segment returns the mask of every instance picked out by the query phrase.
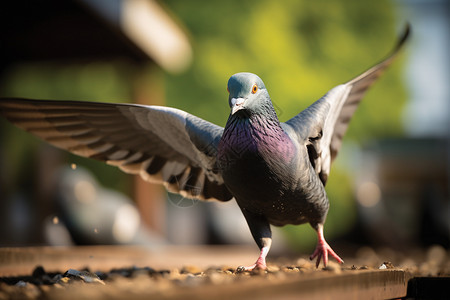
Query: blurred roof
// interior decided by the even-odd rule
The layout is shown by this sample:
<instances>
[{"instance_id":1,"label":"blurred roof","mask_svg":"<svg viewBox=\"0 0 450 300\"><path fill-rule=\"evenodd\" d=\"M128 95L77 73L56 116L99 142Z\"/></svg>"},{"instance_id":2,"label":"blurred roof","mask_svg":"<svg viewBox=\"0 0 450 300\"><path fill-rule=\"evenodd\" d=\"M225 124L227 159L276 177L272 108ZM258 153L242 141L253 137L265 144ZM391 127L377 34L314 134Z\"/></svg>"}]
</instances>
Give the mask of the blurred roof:
<instances>
[{"instance_id":1,"label":"blurred roof","mask_svg":"<svg viewBox=\"0 0 450 300\"><path fill-rule=\"evenodd\" d=\"M187 37L178 24L170 17L166 11L153 0L16 0L12 1L4 1L0 6L0 68L18 62L44 60L62 60L66 61L87 60L100 60L123 57L138 63L152 60L168 72L180 72L189 65L192 55L192 50Z\"/></svg>"}]
</instances>

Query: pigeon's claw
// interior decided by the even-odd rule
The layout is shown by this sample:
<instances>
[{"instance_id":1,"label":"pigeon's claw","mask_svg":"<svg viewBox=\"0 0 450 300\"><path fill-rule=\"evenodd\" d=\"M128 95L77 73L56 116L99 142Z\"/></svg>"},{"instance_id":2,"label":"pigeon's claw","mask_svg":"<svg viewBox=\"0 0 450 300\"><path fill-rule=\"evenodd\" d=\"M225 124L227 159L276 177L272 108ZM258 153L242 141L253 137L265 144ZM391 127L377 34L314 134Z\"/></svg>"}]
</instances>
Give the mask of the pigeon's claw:
<instances>
[{"instance_id":1,"label":"pigeon's claw","mask_svg":"<svg viewBox=\"0 0 450 300\"><path fill-rule=\"evenodd\" d=\"M259 262L259 259L256 263L250 266L245 267L244 266L242 270L245 271L262 270L266 270L267 268L266 263L264 262Z\"/></svg>"},{"instance_id":2,"label":"pigeon's claw","mask_svg":"<svg viewBox=\"0 0 450 300\"><path fill-rule=\"evenodd\" d=\"M317 230L318 238L318 242L315 250L311 256L310 255L310 260L312 260L317 257L316 266L317 269L319 265L321 260L323 259L323 263L326 268L328 261L328 255L329 255L335 259L336 259L338 263L342 263L344 262L334 251L328 244L325 239L323 233L323 225L319 224Z\"/></svg>"},{"instance_id":3,"label":"pigeon's claw","mask_svg":"<svg viewBox=\"0 0 450 300\"><path fill-rule=\"evenodd\" d=\"M318 242L317 246L314 252L310 257L311 261L312 260L317 257L316 266L316 268L318 268L321 260L323 259L323 263L325 267L326 266L328 262L328 255L329 255L338 261L338 263L342 263L344 262L333 250L327 243L324 239L323 242Z\"/></svg>"},{"instance_id":4,"label":"pigeon's claw","mask_svg":"<svg viewBox=\"0 0 450 300\"><path fill-rule=\"evenodd\" d=\"M253 265L246 267L241 266L236 270L241 271L252 271L256 269L265 270L267 269L266 261L266 257L269 251L269 247L263 247L257 260Z\"/></svg>"}]
</instances>

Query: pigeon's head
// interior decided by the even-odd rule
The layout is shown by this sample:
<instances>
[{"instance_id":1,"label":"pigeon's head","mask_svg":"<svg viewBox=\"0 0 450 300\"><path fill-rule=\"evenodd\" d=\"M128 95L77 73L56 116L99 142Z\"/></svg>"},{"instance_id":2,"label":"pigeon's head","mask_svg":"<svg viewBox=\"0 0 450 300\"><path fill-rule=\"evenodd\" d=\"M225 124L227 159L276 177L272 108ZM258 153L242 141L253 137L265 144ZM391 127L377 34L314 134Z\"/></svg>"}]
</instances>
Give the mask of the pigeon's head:
<instances>
[{"instance_id":1,"label":"pigeon's head","mask_svg":"<svg viewBox=\"0 0 450 300\"><path fill-rule=\"evenodd\" d=\"M270 98L263 82L257 75L250 73L238 73L231 76L228 82L227 89L229 93L229 102L232 116L238 112L243 113L247 115L255 113L263 112L269 107L273 107Z\"/></svg>"}]
</instances>

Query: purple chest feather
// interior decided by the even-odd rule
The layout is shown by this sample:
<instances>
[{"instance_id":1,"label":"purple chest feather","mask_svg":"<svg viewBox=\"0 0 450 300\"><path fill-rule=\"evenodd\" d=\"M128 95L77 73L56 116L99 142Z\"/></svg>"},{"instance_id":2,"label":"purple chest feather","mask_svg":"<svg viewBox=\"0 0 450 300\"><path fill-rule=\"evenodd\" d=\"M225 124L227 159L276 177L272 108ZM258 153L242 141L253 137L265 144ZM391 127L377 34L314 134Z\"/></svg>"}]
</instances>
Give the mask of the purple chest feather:
<instances>
[{"instance_id":1,"label":"purple chest feather","mask_svg":"<svg viewBox=\"0 0 450 300\"><path fill-rule=\"evenodd\" d=\"M235 118L229 121L223 135L219 145L218 161L222 169L233 166L235 168L236 164L247 167L253 167L248 165L260 161L261 164L266 164L268 168L280 168L291 164L295 156L296 148L290 139L280 126L278 120L262 119L257 117L253 117L248 119Z\"/></svg>"}]
</instances>

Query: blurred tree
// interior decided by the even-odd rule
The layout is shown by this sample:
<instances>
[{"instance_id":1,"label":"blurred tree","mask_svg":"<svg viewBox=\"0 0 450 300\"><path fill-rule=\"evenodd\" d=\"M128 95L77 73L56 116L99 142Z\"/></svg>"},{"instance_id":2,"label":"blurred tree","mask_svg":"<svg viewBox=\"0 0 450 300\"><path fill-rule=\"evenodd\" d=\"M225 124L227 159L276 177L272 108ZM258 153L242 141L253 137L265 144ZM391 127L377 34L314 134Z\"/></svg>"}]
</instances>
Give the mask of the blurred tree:
<instances>
[{"instance_id":1,"label":"blurred tree","mask_svg":"<svg viewBox=\"0 0 450 300\"><path fill-rule=\"evenodd\" d=\"M382 59L393 46L399 32L395 30L393 6L390 1L331 0L307 1L272 1L268 0L252 1L233 0L229 1L200 1L166 0L165 2L191 33L195 56L193 66L183 75L167 75L166 92L168 105L183 109L224 127L229 111L227 102L226 83L231 74L245 71L258 74L266 84L281 121L286 121L326 93L329 89L358 75ZM398 62L368 93L354 117L347 133L346 140L353 139L360 143L380 136L397 136L403 133L400 115L406 98L400 75L400 68ZM327 222L327 235L342 233L352 225L356 213L351 191L351 178L347 171L335 164L327 188L332 207ZM315 240L314 232L305 226L289 227L285 231L294 238L288 240L299 241L295 246L313 247ZM310 232L304 236L305 229Z\"/></svg>"}]
</instances>

